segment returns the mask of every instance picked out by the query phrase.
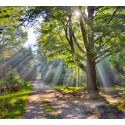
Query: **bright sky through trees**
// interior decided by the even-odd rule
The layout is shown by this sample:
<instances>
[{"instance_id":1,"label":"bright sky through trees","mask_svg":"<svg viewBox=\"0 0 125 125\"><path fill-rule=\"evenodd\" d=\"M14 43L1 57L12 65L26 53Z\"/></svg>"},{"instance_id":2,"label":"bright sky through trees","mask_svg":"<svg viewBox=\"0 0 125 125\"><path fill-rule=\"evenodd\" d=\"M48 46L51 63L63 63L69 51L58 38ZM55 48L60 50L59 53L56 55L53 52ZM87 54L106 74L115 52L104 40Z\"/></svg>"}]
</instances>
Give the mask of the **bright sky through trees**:
<instances>
[{"instance_id":1,"label":"bright sky through trees","mask_svg":"<svg viewBox=\"0 0 125 125\"><path fill-rule=\"evenodd\" d=\"M75 16L78 17L80 16L80 12L77 10L75 10L74 13Z\"/></svg>"},{"instance_id":2,"label":"bright sky through trees","mask_svg":"<svg viewBox=\"0 0 125 125\"><path fill-rule=\"evenodd\" d=\"M31 46L36 44L36 38L34 32L33 34L34 30L32 27L28 29L28 39L26 43L23 45L26 47Z\"/></svg>"},{"instance_id":3,"label":"bright sky through trees","mask_svg":"<svg viewBox=\"0 0 125 125\"><path fill-rule=\"evenodd\" d=\"M23 45L27 48L28 47L31 47L33 51L36 51L37 47L35 46L37 42L37 34L34 33L35 30L33 26L27 29L23 29L26 30L28 33L28 39L26 43ZM35 28L39 28L39 23L42 23L43 19L44 18L41 17L37 18L38 22L36 22L35 27Z\"/></svg>"}]
</instances>

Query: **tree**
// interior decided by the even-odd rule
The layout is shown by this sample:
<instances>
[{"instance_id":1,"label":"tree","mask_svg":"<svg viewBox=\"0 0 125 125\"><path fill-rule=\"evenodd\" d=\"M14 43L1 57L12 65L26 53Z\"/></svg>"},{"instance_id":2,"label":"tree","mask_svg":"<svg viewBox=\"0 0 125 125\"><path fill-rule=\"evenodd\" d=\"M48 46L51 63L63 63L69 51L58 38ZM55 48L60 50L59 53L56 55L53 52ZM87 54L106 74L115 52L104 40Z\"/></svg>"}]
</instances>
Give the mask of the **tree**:
<instances>
[{"instance_id":1,"label":"tree","mask_svg":"<svg viewBox=\"0 0 125 125\"><path fill-rule=\"evenodd\" d=\"M23 31L22 27L19 27L20 21L20 17L24 14L23 7L1 7L0 10L0 18L1 16L0 25L0 57L2 57L4 52L5 50L6 52L6 49L12 50L13 48L13 50L17 48L18 45L19 47L22 43L26 42L27 38L27 33Z\"/></svg>"},{"instance_id":2,"label":"tree","mask_svg":"<svg viewBox=\"0 0 125 125\"><path fill-rule=\"evenodd\" d=\"M57 53L59 58L60 57L64 57L64 59L68 58L69 61L75 63L86 73L87 77L87 89L90 91L96 91L97 89L96 78L96 64L97 64L102 60L110 55L111 55L118 52L124 48L124 41L125 37L124 32L125 32L124 23L124 14L125 12L124 7L96 7L92 6L84 7L79 6L81 7L33 7L30 12L30 10L28 10L29 14L29 19L36 19L37 16L41 16L45 19L42 23L42 27L41 31L40 31L42 35L39 39L39 43L42 43L42 48L40 49L47 48L44 50L48 50L48 54L55 57L57 58ZM76 11L77 12L79 16L77 18L75 15ZM54 55L56 52L55 56Z\"/></svg>"},{"instance_id":3,"label":"tree","mask_svg":"<svg viewBox=\"0 0 125 125\"><path fill-rule=\"evenodd\" d=\"M19 24L22 23L19 19L23 16L24 12L22 11L23 9L23 7L0 7L0 19L1 17L0 24L0 78L4 76L7 72L9 67L7 64L9 59L11 60L15 54L16 54L23 48L23 44L26 42L27 38L27 32L26 32L21 28L23 27L19 27Z\"/></svg>"}]
</instances>

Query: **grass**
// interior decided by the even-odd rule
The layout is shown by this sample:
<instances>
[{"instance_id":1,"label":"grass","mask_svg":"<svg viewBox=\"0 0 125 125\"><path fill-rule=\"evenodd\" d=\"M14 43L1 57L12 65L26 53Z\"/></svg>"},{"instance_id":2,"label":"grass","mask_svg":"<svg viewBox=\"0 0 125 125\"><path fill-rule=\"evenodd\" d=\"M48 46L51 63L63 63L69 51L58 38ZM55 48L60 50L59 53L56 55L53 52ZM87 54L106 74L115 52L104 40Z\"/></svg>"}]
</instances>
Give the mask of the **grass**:
<instances>
[{"instance_id":1,"label":"grass","mask_svg":"<svg viewBox=\"0 0 125 125\"><path fill-rule=\"evenodd\" d=\"M109 104L116 107L120 110L124 112L125 112L125 102L123 98L121 96L121 100L114 103L113 100L114 99L105 99L107 100L107 104Z\"/></svg>"},{"instance_id":2,"label":"grass","mask_svg":"<svg viewBox=\"0 0 125 125\"><path fill-rule=\"evenodd\" d=\"M32 87L29 85L28 85L24 87L19 91L14 93L11 93L3 95L0 96L0 119L17 119L21 118L21 116L26 106L26 102L29 94L30 94Z\"/></svg>"},{"instance_id":3,"label":"grass","mask_svg":"<svg viewBox=\"0 0 125 125\"><path fill-rule=\"evenodd\" d=\"M113 98L111 98L107 99L108 103L114 106L115 106L120 110L124 112L125 112L125 87L116 86L114 87L107 88L105 89L109 92L116 92L117 94L120 93L120 96ZM113 101L116 100L115 102Z\"/></svg>"},{"instance_id":4,"label":"grass","mask_svg":"<svg viewBox=\"0 0 125 125\"><path fill-rule=\"evenodd\" d=\"M86 88L86 84L83 86L73 87L69 86L69 87L54 85L51 85L51 87L57 90L59 90L65 93L72 93L80 90L84 90Z\"/></svg>"},{"instance_id":5,"label":"grass","mask_svg":"<svg viewBox=\"0 0 125 125\"><path fill-rule=\"evenodd\" d=\"M121 101L118 101L114 103L113 99L114 101L113 97L112 99L110 98L111 99L106 99L108 104L112 105L116 107L120 110L124 112L125 112L125 88L124 87L117 86L113 87L106 88L105 87L106 91L111 92L121 93L121 97L117 97L120 98ZM72 93L80 90L84 90L86 87L86 85L77 87L67 87L67 88L64 86L51 85L51 87L57 90L60 90L61 92L68 93ZM101 92L103 89L104 88L101 88Z\"/></svg>"},{"instance_id":6,"label":"grass","mask_svg":"<svg viewBox=\"0 0 125 125\"><path fill-rule=\"evenodd\" d=\"M107 103L117 107L118 109L124 112L125 112L125 88L124 87L116 86L114 87L110 87L105 89L109 92L117 92L115 93L119 92L117 93L122 93L121 96L122 97L119 97L121 101L119 101L116 103L113 102L114 99L113 98L111 99L107 99L109 100L105 99L109 102ZM86 85L77 87L71 87L65 88L67 87L63 86L52 85L51 87L55 89L59 90L65 93L72 93L77 91L82 90L86 88ZM100 89L103 90L103 88Z\"/></svg>"}]
</instances>

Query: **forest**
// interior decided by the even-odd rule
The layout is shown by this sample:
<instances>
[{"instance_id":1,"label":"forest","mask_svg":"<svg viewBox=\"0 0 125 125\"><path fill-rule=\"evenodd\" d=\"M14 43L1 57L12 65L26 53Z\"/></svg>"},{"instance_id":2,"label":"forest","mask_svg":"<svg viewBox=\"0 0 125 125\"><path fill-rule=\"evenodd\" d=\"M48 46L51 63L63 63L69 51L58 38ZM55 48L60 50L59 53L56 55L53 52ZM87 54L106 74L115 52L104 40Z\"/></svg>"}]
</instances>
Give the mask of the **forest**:
<instances>
[{"instance_id":1,"label":"forest","mask_svg":"<svg viewBox=\"0 0 125 125\"><path fill-rule=\"evenodd\" d=\"M124 119L125 117L125 6L1 6L0 9L0 119ZM34 45L25 46L29 38L29 30L32 27L36 40ZM32 43L34 39L30 38Z\"/></svg>"}]
</instances>

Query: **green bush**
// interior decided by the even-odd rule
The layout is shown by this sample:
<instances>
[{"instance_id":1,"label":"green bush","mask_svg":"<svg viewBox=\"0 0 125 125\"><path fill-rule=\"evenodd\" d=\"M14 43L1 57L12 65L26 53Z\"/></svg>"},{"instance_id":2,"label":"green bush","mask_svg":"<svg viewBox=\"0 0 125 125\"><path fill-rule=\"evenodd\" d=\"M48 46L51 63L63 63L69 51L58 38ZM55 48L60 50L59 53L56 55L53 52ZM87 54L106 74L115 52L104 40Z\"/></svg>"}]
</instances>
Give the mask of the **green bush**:
<instances>
[{"instance_id":1,"label":"green bush","mask_svg":"<svg viewBox=\"0 0 125 125\"><path fill-rule=\"evenodd\" d=\"M5 82L6 80L6 84L9 85L16 85L23 86L27 84L27 82L22 79L18 73L19 72L17 72L13 70L9 70L9 71L6 75L4 79Z\"/></svg>"},{"instance_id":2,"label":"green bush","mask_svg":"<svg viewBox=\"0 0 125 125\"><path fill-rule=\"evenodd\" d=\"M4 93L13 92L19 91L23 86L27 86L28 84L28 82L24 81L20 76L18 73L18 72L15 71L10 69L6 75L0 82L0 92Z\"/></svg>"}]
</instances>

